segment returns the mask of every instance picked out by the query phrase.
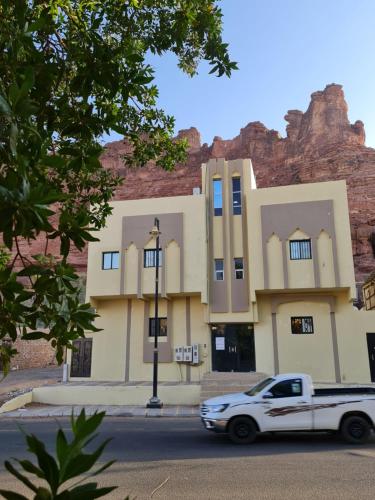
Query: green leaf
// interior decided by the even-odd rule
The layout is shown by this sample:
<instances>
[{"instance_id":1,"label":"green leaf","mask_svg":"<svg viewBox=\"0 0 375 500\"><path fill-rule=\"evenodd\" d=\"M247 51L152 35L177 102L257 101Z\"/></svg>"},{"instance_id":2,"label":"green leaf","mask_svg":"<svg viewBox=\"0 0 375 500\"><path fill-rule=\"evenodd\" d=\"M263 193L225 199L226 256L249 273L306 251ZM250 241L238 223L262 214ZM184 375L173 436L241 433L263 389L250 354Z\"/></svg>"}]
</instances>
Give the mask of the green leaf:
<instances>
[{"instance_id":1,"label":"green leaf","mask_svg":"<svg viewBox=\"0 0 375 500\"><path fill-rule=\"evenodd\" d=\"M62 429L59 429L56 439L56 454L61 468L64 463L65 463L66 458L69 447L64 433Z\"/></svg>"},{"instance_id":2,"label":"green leaf","mask_svg":"<svg viewBox=\"0 0 375 500\"><path fill-rule=\"evenodd\" d=\"M37 487L25 476L15 469L9 461L5 461L4 464L6 469L14 476L18 479L30 489L35 492L37 492Z\"/></svg>"},{"instance_id":3,"label":"green leaf","mask_svg":"<svg viewBox=\"0 0 375 500\"><path fill-rule=\"evenodd\" d=\"M22 495L12 491L0 489L0 494L7 500L28 500L28 498Z\"/></svg>"},{"instance_id":4,"label":"green leaf","mask_svg":"<svg viewBox=\"0 0 375 500\"><path fill-rule=\"evenodd\" d=\"M1 95L0 96L0 112L5 115L11 115L11 109L6 99Z\"/></svg>"},{"instance_id":5,"label":"green leaf","mask_svg":"<svg viewBox=\"0 0 375 500\"><path fill-rule=\"evenodd\" d=\"M60 493L56 498L56 500L67 498L70 500L89 500L99 498L104 496L114 491L118 487L108 487L98 488L96 483L86 483L88 484L78 486L70 490L69 491L68 496L64 496L66 490Z\"/></svg>"},{"instance_id":6,"label":"green leaf","mask_svg":"<svg viewBox=\"0 0 375 500\"><path fill-rule=\"evenodd\" d=\"M29 447L29 451L35 454L37 458L39 467L42 471L46 479L50 485L52 492L56 492L59 484L59 474L58 467L54 458L46 451L44 443L37 438L36 436L32 435L26 435L26 440Z\"/></svg>"},{"instance_id":7,"label":"green leaf","mask_svg":"<svg viewBox=\"0 0 375 500\"><path fill-rule=\"evenodd\" d=\"M25 471L33 474L41 478L44 478L44 473L36 466L31 462L28 460L20 460L16 459L17 461L22 467Z\"/></svg>"},{"instance_id":8,"label":"green leaf","mask_svg":"<svg viewBox=\"0 0 375 500\"><path fill-rule=\"evenodd\" d=\"M9 141L11 153L15 156L17 155L17 145L18 133L18 129L17 124L13 122L11 125L10 130L10 137Z\"/></svg>"},{"instance_id":9,"label":"green leaf","mask_svg":"<svg viewBox=\"0 0 375 500\"><path fill-rule=\"evenodd\" d=\"M45 332L39 331L35 331L31 332L28 332L23 334L22 337L23 340L35 340L45 338L43 339L49 340L49 334Z\"/></svg>"}]
</instances>

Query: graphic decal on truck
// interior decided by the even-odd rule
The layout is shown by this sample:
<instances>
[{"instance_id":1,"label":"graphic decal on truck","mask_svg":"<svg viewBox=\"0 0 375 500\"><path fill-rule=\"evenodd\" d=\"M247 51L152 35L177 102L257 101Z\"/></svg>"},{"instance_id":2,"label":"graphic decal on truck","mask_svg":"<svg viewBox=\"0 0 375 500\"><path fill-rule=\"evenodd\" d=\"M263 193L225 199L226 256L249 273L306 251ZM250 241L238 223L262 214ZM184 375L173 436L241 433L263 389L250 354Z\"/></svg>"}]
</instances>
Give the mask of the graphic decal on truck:
<instances>
[{"instance_id":1,"label":"graphic decal on truck","mask_svg":"<svg viewBox=\"0 0 375 500\"><path fill-rule=\"evenodd\" d=\"M314 411L322 409L333 408L342 405L358 403L362 402L364 400L357 400L355 401L349 401L333 403L327 403L306 405L296 406L288 406L270 409L270 410L264 413L267 415L273 417L283 416L289 414L310 411L314 410Z\"/></svg>"}]
</instances>

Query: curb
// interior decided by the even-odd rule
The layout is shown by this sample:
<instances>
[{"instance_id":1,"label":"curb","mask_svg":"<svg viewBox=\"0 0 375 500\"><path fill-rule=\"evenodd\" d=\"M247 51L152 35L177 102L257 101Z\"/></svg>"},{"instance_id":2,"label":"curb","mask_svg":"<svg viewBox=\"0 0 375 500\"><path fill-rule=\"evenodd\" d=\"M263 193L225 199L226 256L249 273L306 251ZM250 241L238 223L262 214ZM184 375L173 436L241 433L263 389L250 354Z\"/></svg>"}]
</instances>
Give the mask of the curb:
<instances>
[{"instance_id":1,"label":"curb","mask_svg":"<svg viewBox=\"0 0 375 500\"><path fill-rule=\"evenodd\" d=\"M178 418L199 417L199 407L195 406L190 406L181 408L177 406L165 407L161 409L148 409L144 407L132 407L128 408L119 406L118 407L99 405L88 405L55 407L51 405L44 408L21 408L18 405L18 409L1 411L0 419L9 418L20 418L24 419L70 417L72 413L77 416L81 411L85 407L86 415L91 415L98 411L105 411L107 417L125 417L130 418L134 417L149 418Z\"/></svg>"}]
</instances>

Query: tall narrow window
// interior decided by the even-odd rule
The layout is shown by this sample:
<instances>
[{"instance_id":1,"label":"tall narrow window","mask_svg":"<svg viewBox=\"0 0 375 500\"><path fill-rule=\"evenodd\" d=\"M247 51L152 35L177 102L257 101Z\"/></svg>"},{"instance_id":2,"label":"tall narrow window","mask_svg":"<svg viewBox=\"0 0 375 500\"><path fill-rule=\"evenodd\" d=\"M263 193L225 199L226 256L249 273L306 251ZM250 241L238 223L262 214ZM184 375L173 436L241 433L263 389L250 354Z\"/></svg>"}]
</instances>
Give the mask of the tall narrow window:
<instances>
[{"instance_id":1,"label":"tall narrow window","mask_svg":"<svg viewBox=\"0 0 375 500\"><path fill-rule=\"evenodd\" d=\"M214 275L215 281L223 281L224 279L224 263L223 259L215 259L214 264Z\"/></svg>"},{"instance_id":2,"label":"tall narrow window","mask_svg":"<svg viewBox=\"0 0 375 500\"><path fill-rule=\"evenodd\" d=\"M233 215L240 215L242 207L241 206L241 181L240 177L233 177L232 180L232 196L233 204L232 202Z\"/></svg>"},{"instance_id":3,"label":"tall narrow window","mask_svg":"<svg viewBox=\"0 0 375 500\"><path fill-rule=\"evenodd\" d=\"M311 241L310 239L307 239L303 240L290 240L290 259L293 260L299 260L310 259L312 258L311 249Z\"/></svg>"},{"instance_id":4,"label":"tall narrow window","mask_svg":"<svg viewBox=\"0 0 375 500\"><path fill-rule=\"evenodd\" d=\"M244 258L235 258L234 261L234 267L235 279L240 279L240 280L244 279L243 259Z\"/></svg>"},{"instance_id":5,"label":"tall narrow window","mask_svg":"<svg viewBox=\"0 0 375 500\"><path fill-rule=\"evenodd\" d=\"M103 252L102 255L102 269L104 270L117 269L119 268L119 252Z\"/></svg>"},{"instance_id":6,"label":"tall narrow window","mask_svg":"<svg viewBox=\"0 0 375 500\"><path fill-rule=\"evenodd\" d=\"M144 250L144 266L145 268L156 267L156 249L148 249ZM163 250L159 249L159 265L161 268L162 264L162 251Z\"/></svg>"},{"instance_id":7,"label":"tall narrow window","mask_svg":"<svg viewBox=\"0 0 375 500\"><path fill-rule=\"evenodd\" d=\"M213 193L214 211L214 215L217 216L221 216L222 214L223 201L222 190L222 180L220 179L214 179L213 182Z\"/></svg>"}]
</instances>

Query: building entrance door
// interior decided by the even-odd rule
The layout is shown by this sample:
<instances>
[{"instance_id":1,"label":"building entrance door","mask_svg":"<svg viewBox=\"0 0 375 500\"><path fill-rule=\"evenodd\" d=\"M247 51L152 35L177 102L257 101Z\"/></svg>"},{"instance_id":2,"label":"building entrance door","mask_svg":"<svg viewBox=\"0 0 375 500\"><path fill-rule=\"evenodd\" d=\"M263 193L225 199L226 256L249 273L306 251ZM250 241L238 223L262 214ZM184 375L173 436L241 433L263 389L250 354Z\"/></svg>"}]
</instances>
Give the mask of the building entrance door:
<instances>
[{"instance_id":1,"label":"building entrance door","mask_svg":"<svg viewBox=\"0 0 375 500\"><path fill-rule=\"evenodd\" d=\"M371 377L371 381L375 383L375 333L367 333L367 340L369 359L370 371Z\"/></svg>"},{"instance_id":2,"label":"building entrance door","mask_svg":"<svg viewBox=\"0 0 375 500\"><path fill-rule=\"evenodd\" d=\"M254 330L252 324L219 324L217 325L212 325L212 367L213 371L231 372L244 372L255 371L256 367L255 362Z\"/></svg>"}]
</instances>

